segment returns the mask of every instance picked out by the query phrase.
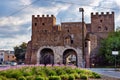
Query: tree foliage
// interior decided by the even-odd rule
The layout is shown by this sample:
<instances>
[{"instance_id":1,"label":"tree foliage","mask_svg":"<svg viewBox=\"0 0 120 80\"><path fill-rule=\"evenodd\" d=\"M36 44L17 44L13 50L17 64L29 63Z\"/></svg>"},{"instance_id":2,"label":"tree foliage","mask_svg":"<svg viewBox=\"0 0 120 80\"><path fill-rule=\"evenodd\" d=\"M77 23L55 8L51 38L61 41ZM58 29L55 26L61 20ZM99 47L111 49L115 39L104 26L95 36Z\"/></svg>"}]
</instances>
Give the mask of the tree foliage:
<instances>
[{"instance_id":1,"label":"tree foliage","mask_svg":"<svg viewBox=\"0 0 120 80\"><path fill-rule=\"evenodd\" d=\"M14 53L16 57L17 61L21 61L19 60L24 61L25 57L26 47L27 49L27 43L24 42L18 46L15 46L14 49Z\"/></svg>"},{"instance_id":2,"label":"tree foliage","mask_svg":"<svg viewBox=\"0 0 120 80\"><path fill-rule=\"evenodd\" d=\"M101 61L102 64L103 62L102 66L105 62L105 65L113 65L115 60L114 60L115 58L116 57L112 55L112 51L119 51L119 55L116 56L117 64L119 64L120 66L120 31L118 31L116 32L110 33L108 37L105 39L101 41L101 46L99 51L100 51L98 55Z\"/></svg>"}]
</instances>

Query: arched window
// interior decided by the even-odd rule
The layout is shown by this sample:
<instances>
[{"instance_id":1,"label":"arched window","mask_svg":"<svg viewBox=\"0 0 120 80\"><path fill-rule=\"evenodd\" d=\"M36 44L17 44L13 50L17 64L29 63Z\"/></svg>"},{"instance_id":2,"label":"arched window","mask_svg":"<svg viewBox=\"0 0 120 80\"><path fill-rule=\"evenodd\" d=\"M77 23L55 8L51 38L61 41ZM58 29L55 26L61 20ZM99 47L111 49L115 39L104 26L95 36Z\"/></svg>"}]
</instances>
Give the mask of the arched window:
<instances>
[{"instance_id":1,"label":"arched window","mask_svg":"<svg viewBox=\"0 0 120 80\"><path fill-rule=\"evenodd\" d=\"M65 38L65 44L69 45L70 43L70 37L69 36Z\"/></svg>"},{"instance_id":2,"label":"arched window","mask_svg":"<svg viewBox=\"0 0 120 80\"><path fill-rule=\"evenodd\" d=\"M67 45L70 45L74 43L74 35L72 33L70 36L69 34L66 38L65 36L65 42L63 42Z\"/></svg>"},{"instance_id":3,"label":"arched window","mask_svg":"<svg viewBox=\"0 0 120 80\"><path fill-rule=\"evenodd\" d=\"M101 27L99 25L98 27L98 31L101 31Z\"/></svg>"},{"instance_id":4,"label":"arched window","mask_svg":"<svg viewBox=\"0 0 120 80\"><path fill-rule=\"evenodd\" d=\"M105 31L109 30L108 29L105 25Z\"/></svg>"}]
</instances>

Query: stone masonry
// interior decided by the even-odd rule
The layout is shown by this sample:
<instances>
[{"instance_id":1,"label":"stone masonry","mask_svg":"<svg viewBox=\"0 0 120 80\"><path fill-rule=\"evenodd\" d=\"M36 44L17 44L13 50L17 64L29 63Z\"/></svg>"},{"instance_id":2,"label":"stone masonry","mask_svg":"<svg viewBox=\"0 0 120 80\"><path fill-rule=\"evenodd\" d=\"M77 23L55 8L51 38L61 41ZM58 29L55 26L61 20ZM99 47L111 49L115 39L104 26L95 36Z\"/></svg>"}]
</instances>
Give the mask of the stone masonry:
<instances>
[{"instance_id":1,"label":"stone masonry","mask_svg":"<svg viewBox=\"0 0 120 80\"><path fill-rule=\"evenodd\" d=\"M100 40L105 38L108 36L109 32L113 32L114 30L114 12L110 13L107 12L105 15L103 12L100 14L96 13L96 14L91 13L91 23L88 23L90 24L84 22L84 33L85 51L85 55L83 56L83 55L82 50L82 22L64 22L60 24L62 25L56 25L56 19L54 15L46 15L39 16L41 15L34 16L33 14L32 19L32 32L31 41L28 42L27 53L26 51L25 60L26 64L67 64L68 61L69 63L69 59L66 58L70 55L75 56L73 59L73 63L77 66L82 67L84 67L84 64L85 63L86 67L91 67L89 66L95 62L94 56L95 58L95 54L97 54L100 46ZM84 62L83 61L83 57L84 57L85 58L85 62Z\"/></svg>"}]
</instances>

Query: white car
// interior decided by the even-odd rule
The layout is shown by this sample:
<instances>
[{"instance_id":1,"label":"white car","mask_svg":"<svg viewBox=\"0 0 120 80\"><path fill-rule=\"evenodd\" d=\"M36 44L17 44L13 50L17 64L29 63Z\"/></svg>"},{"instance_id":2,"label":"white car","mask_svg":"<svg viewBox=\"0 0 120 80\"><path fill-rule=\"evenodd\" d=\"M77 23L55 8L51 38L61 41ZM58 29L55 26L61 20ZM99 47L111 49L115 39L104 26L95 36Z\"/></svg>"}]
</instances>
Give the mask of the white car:
<instances>
[{"instance_id":1,"label":"white car","mask_svg":"<svg viewBox=\"0 0 120 80\"><path fill-rule=\"evenodd\" d=\"M18 64L15 62L11 62L11 66L14 66Z\"/></svg>"}]
</instances>

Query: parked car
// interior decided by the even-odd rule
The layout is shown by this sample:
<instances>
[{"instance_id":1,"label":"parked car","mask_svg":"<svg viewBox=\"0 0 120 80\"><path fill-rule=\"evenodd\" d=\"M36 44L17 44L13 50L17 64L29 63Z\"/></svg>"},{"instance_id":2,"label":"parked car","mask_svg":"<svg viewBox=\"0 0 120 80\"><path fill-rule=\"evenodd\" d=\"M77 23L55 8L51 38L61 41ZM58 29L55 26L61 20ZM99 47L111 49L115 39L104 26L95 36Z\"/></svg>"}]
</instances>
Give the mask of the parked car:
<instances>
[{"instance_id":1,"label":"parked car","mask_svg":"<svg viewBox=\"0 0 120 80\"><path fill-rule=\"evenodd\" d=\"M17 63L15 62L11 62L10 65L13 66L17 65Z\"/></svg>"}]
</instances>

